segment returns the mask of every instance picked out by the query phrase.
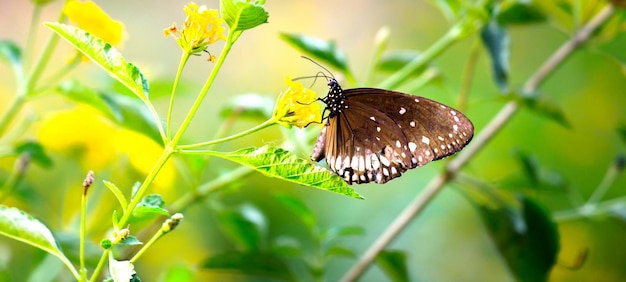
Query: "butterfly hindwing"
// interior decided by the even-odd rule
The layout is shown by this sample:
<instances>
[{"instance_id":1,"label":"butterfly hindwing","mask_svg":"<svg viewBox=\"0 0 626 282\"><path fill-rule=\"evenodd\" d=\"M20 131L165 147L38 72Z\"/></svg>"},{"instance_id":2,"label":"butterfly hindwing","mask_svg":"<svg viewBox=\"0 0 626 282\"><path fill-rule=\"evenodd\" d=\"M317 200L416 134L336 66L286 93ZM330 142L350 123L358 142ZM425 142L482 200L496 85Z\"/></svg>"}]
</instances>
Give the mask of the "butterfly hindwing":
<instances>
[{"instance_id":1,"label":"butterfly hindwing","mask_svg":"<svg viewBox=\"0 0 626 282\"><path fill-rule=\"evenodd\" d=\"M373 181L382 183L399 176L406 170L415 166L411 161L408 149L407 141L402 132L389 117L380 112L376 114L376 121L369 119L372 115L372 109L362 108L356 103L351 103L349 114L343 114L329 120L326 136L326 159L329 167L348 182L365 183Z\"/></svg>"}]
</instances>

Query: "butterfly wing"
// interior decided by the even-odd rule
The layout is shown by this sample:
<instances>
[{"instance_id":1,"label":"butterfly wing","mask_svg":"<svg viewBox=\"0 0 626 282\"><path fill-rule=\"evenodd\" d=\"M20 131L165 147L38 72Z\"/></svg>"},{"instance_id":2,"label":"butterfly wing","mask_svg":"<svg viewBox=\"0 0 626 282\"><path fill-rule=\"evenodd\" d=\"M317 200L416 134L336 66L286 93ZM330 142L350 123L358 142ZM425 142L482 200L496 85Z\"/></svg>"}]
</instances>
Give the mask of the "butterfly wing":
<instances>
[{"instance_id":1,"label":"butterfly wing","mask_svg":"<svg viewBox=\"0 0 626 282\"><path fill-rule=\"evenodd\" d=\"M383 183L399 176L407 170L450 155L460 151L473 137L473 125L462 113L437 102L424 98L387 90L368 88L358 88L343 91L349 108L328 121L316 144L319 160L323 153L331 169L350 183L365 183L373 181Z\"/></svg>"}]
</instances>

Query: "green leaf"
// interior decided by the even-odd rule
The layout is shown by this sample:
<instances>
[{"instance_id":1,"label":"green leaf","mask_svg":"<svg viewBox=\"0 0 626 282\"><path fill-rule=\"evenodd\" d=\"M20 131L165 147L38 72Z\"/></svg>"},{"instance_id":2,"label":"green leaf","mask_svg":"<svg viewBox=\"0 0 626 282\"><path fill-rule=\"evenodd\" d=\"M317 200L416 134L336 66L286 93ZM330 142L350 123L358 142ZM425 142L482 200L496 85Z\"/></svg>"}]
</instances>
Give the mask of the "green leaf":
<instances>
[{"instance_id":1,"label":"green leaf","mask_svg":"<svg viewBox=\"0 0 626 282\"><path fill-rule=\"evenodd\" d=\"M17 44L11 41L7 40L0 40L0 60L1 60L11 66L14 72L19 79L21 79L23 75L23 70L21 54L21 50Z\"/></svg>"},{"instance_id":2,"label":"green leaf","mask_svg":"<svg viewBox=\"0 0 626 282\"><path fill-rule=\"evenodd\" d=\"M231 271L240 272L260 278L268 278L279 279L285 281L295 281L293 275L289 270L288 265L279 257L273 254L262 252L243 253L239 252L226 252L210 256L202 265L206 269L214 270Z\"/></svg>"},{"instance_id":3,"label":"green leaf","mask_svg":"<svg viewBox=\"0 0 626 282\"><path fill-rule=\"evenodd\" d=\"M222 0L220 3L221 14L224 20L229 27L231 32L238 31L242 31L256 27L267 22L269 15L265 10L263 5L259 4L258 1L253 3L242 0Z\"/></svg>"},{"instance_id":4,"label":"green leaf","mask_svg":"<svg viewBox=\"0 0 626 282\"><path fill-rule=\"evenodd\" d=\"M351 250L345 247L341 246L333 246L327 249L324 254L326 258L338 257L355 258L356 254Z\"/></svg>"},{"instance_id":5,"label":"green leaf","mask_svg":"<svg viewBox=\"0 0 626 282\"><path fill-rule=\"evenodd\" d=\"M104 100L101 94L92 89L94 88L86 87L74 79L70 81L66 81L61 84L58 89L59 93L73 101L83 103L91 106L99 111L113 121L119 122L122 118L119 112L109 106Z\"/></svg>"},{"instance_id":6,"label":"green leaf","mask_svg":"<svg viewBox=\"0 0 626 282\"><path fill-rule=\"evenodd\" d=\"M309 231L313 231L317 225L317 221L314 214L311 211L299 198L293 197L289 195L284 194L280 194L276 196L276 197L281 205L285 208L289 210L289 214L296 216L306 227Z\"/></svg>"},{"instance_id":7,"label":"green leaf","mask_svg":"<svg viewBox=\"0 0 626 282\"><path fill-rule=\"evenodd\" d=\"M551 269L555 265L559 247L559 239L556 225L549 215L539 205L527 198L520 195L514 198L518 207L510 206L497 191L490 190L481 190L491 201L490 205L480 205L473 202L478 209L481 218L495 244L514 275L521 281L546 281Z\"/></svg>"},{"instance_id":8,"label":"green leaf","mask_svg":"<svg viewBox=\"0 0 626 282\"><path fill-rule=\"evenodd\" d=\"M297 49L314 59L318 60L322 63L328 65L332 68L338 69L346 75L350 74L345 54L335 47L335 41L327 40L323 40L312 36L301 34L297 34L281 33L280 36L283 40L290 44Z\"/></svg>"},{"instance_id":9,"label":"green leaf","mask_svg":"<svg viewBox=\"0 0 626 282\"><path fill-rule=\"evenodd\" d=\"M324 168L313 165L308 161L300 158L286 150L269 146L265 146L260 148L251 147L228 153L208 151L205 153L232 161L252 168L268 176L277 178L295 183L345 195L360 199L364 198L350 188L342 178Z\"/></svg>"},{"instance_id":10,"label":"green leaf","mask_svg":"<svg viewBox=\"0 0 626 282\"><path fill-rule=\"evenodd\" d=\"M510 38L507 30L494 19L492 19L483 28L481 32L481 38L484 45L486 47L491 59L494 80L501 93L508 93L508 87L509 62L510 54Z\"/></svg>"},{"instance_id":11,"label":"green leaf","mask_svg":"<svg viewBox=\"0 0 626 282\"><path fill-rule=\"evenodd\" d=\"M162 142L157 126L149 109L142 101L133 96L128 96L113 92L98 92L75 81L69 81L61 85L58 90L61 94L74 101L86 104L96 109L112 121L121 126L144 135L150 138L158 143Z\"/></svg>"},{"instance_id":12,"label":"green leaf","mask_svg":"<svg viewBox=\"0 0 626 282\"><path fill-rule=\"evenodd\" d=\"M218 218L220 223L220 227L231 242L237 246L238 250L245 251L258 251L266 239L268 230L267 229L267 220L262 212L252 204L245 204L234 209L228 208L222 208L218 210Z\"/></svg>"},{"instance_id":13,"label":"green leaf","mask_svg":"<svg viewBox=\"0 0 626 282\"><path fill-rule=\"evenodd\" d=\"M146 105L135 98L114 93L102 95L103 100L108 104L111 109L117 112L121 116L121 120L117 123L133 131L141 133L158 143L161 144L162 140L159 133L157 125L150 111Z\"/></svg>"},{"instance_id":14,"label":"green leaf","mask_svg":"<svg viewBox=\"0 0 626 282\"><path fill-rule=\"evenodd\" d=\"M22 154L27 153L31 160L45 168L49 168L52 167L53 163L52 159L47 155L44 149L41 144L35 141L24 141L17 144L15 149L17 154Z\"/></svg>"},{"instance_id":15,"label":"green leaf","mask_svg":"<svg viewBox=\"0 0 626 282\"><path fill-rule=\"evenodd\" d=\"M522 167L522 170L527 179L530 180L530 184L533 186L537 186L540 182L539 175L539 165L534 155L532 155L520 150L516 150L514 153Z\"/></svg>"},{"instance_id":16,"label":"green leaf","mask_svg":"<svg viewBox=\"0 0 626 282\"><path fill-rule=\"evenodd\" d=\"M101 39L79 28L64 24L47 22L49 23L43 23L71 44L82 53L110 74L114 78L123 84L143 101L148 104L148 93L149 87L147 81L139 69L132 64L127 62L115 48Z\"/></svg>"},{"instance_id":17,"label":"green leaf","mask_svg":"<svg viewBox=\"0 0 626 282\"><path fill-rule=\"evenodd\" d=\"M333 226L335 227L330 227L324 230L320 235L321 239L326 242L333 241L342 237L353 236L361 236L365 234L365 229L360 226Z\"/></svg>"},{"instance_id":18,"label":"green leaf","mask_svg":"<svg viewBox=\"0 0 626 282\"><path fill-rule=\"evenodd\" d=\"M25 243L45 251L59 258L71 270L76 278L77 274L68 258L63 254L51 232L45 225L30 215L16 208L11 208L0 204L0 234L4 235L8 237Z\"/></svg>"},{"instance_id":19,"label":"green leaf","mask_svg":"<svg viewBox=\"0 0 626 282\"><path fill-rule=\"evenodd\" d=\"M566 128L571 128L571 125L569 121L566 117L564 112L562 108L555 102L542 97L540 99L536 96L527 96L522 99L523 104L533 111L549 119Z\"/></svg>"},{"instance_id":20,"label":"green leaf","mask_svg":"<svg viewBox=\"0 0 626 282\"><path fill-rule=\"evenodd\" d=\"M404 251L396 250L384 250L378 254L375 261L384 273L386 274L390 281L399 282L403 282L410 281L409 276L406 260L407 260L407 256Z\"/></svg>"},{"instance_id":21,"label":"green leaf","mask_svg":"<svg viewBox=\"0 0 626 282\"><path fill-rule=\"evenodd\" d=\"M122 211L125 212L128 202L122 191L113 183L108 181L103 181L104 185L110 190L117 199L120 204L121 208L122 206Z\"/></svg>"},{"instance_id":22,"label":"green leaf","mask_svg":"<svg viewBox=\"0 0 626 282\"><path fill-rule=\"evenodd\" d=\"M460 15L463 10L463 6L461 1L455 0L429 0L430 3L441 11L449 21L456 21Z\"/></svg>"},{"instance_id":23,"label":"green leaf","mask_svg":"<svg viewBox=\"0 0 626 282\"><path fill-rule=\"evenodd\" d=\"M624 46L626 46L626 33L623 31L615 35L615 37L610 40L605 42L599 46L599 50L600 50L622 66L623 69L626 69L626 52L624 52Z\"/></svg>"},{"instance_id":24,"label":"green leaf","mask_svg":"<svg viewBox=\"0 0 626 282\"><path fill-rule=\"evenodd\" d=\"M125 239L116 244L116 245L125 246L130 246L141 245L144 243L140 241L134 236L130 235L128 235Z\"/></svg>"},{"instance_id":25,"label":"green leaf","mask_svg":"<svg viewBox=\"0 0 626 282\"><path fill-rule=\"evenodd\" d=\"M130 222L136 222L145 220L153 218L158 215L169 216L169 212L164 208L165 204L160 194L151 194L146 196L142 200L135 208L132 212Z\"/></svg>"},{"instance_id":26,"label":"green leaf","mask_svg":"<svg viewBox=\"0 0 626 282\"><path fill-rule=\"evenodd\" d=\"M272 253L277 254L284 257L292 257L294 258L302 256L302 246L296 238L287 236L281 236L276 238L272 244L271 249Z\"/></svg>"},{"instance_id":27,"label":"green leaf","mask_svg":"<svg viewBox=\"0 0 626 282\"><path fill-rule=\"evenodd\" d=\"M502 7L501 11L497 15L497 21L500 25L517 24L527 24L538 23L546 21L546 16L534 5L530 2L520 1L510 1L508 2L502 3Z\"/></svg>"},{"instance_id":28,"label":"green leaf","mask_svg":"<svg viewBox=\"0 0 626 282\"><path fill-rule=\"evenodd\" d=\"M417 59L422 54L418 51L412 50L402 50L400 51L393 51L389 53L384 55L381 59L378 65L378 69L382 71L391 72L396 72L400 69L408 64L412 61ZM413 75L418 75L424 72L428 68L428 64L424 64L418 68L413 71Z\"/></svg>"},{"instance_id":29,"label":"green leaf","mask_svg":"<svg viewBox=\"0 0 626 282\"><path fill-rule=\"evenodd\" d=\"M273 111L275 104L275 100L267 96L251 93L237 96L227 102L220 112L220 117L225 118L233 116L264 121L272 117Z\"/></svg>"}]
</instances>

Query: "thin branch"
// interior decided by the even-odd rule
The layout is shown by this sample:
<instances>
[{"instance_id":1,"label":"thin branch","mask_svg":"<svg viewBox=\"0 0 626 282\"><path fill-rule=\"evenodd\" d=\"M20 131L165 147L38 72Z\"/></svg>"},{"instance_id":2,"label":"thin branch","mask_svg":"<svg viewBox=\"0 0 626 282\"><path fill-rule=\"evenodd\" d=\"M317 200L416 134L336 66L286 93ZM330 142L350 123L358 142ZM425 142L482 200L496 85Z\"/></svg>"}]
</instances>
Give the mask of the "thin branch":
<instances>
[{"instance_id":1,"label":"thin branch","mask_svg":"<svg viewBox=\"0 0 626 282\"><path fill-rule=\"evenodd\" d=\"M447 164L443 172L434 178L426 187L398 216L378 238L347 273L342 277L341 281L354 281L362 275L365 270L369 267L378 254L396 238L399 234L426 206L434 197L476 153L486 145L512 118L519 108L519 101L512 101L507 103L503 107L466 149L461 152L458 156ZM609 5L600 12L559 49L541 66L537 72L528 79L524 86L524 95L531 95L537 88L574 50L588 40L591 33L595 30L613 14L613 8Z\"/></svg>"}]
</instances>

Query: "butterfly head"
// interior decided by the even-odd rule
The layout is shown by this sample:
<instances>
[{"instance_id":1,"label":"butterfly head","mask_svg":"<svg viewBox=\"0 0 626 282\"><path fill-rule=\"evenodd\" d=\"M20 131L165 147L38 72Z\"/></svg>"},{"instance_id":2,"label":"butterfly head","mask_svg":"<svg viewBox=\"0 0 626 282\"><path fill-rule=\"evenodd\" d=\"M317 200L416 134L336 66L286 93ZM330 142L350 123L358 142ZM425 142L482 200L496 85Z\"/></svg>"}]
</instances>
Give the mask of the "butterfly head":
<instances>
[{"instance_id":1,"label":"butterfly head","mask_svg":"<svg viewBox=\"0 0 626 282\"><path fill-rule=\"evenodd\" d=\"M321 100L326 104L325 110L328 110L330 112L329 117L333 117L339 114L349 107L343 90L335 78L330 78L328 82L329 91L326 97Z\"/></svg>"}]
</instances>

